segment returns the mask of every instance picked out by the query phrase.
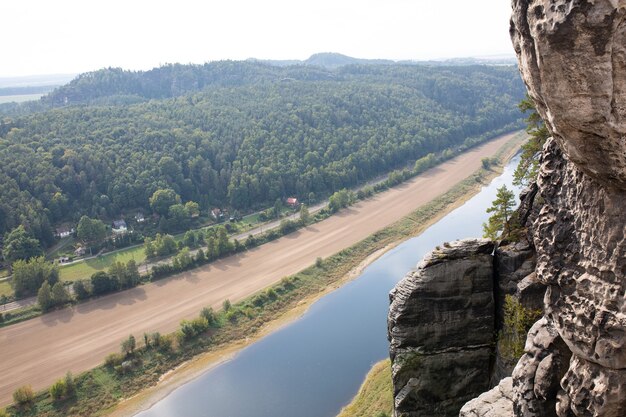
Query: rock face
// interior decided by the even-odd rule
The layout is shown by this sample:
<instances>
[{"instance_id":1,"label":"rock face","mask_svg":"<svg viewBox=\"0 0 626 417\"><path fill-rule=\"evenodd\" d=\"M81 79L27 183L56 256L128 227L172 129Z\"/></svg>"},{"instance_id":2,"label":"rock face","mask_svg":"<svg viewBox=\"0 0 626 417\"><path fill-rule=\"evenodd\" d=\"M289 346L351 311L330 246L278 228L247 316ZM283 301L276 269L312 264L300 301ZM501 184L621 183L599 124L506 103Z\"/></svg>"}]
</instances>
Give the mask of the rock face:
<instances>
[{"instance_id":1,"label":"rock face","mask_svg":"<svg viewBox=\"0 0 626 417\"><path fill-rule=\"evenodd\" d=\"M554 137L546 145L537 185L537 197L543 204L532 226L534 243L537 253L536 279L548 286L545 298L545 318L538 322L529 334L524 355L514 370L512 395L500 399L512 398L513 416L626 416L626 0L512 0L511 36L519 59L521 73L532 97Z\"/></svg>"},{"instance_id":2,"label":"rock face","mask_svg":"<svg viewBox=\"0 0 626 417\"><path fill-rule=\"evenodd\" d=\"M405 417L422 416L449 416L456 415L462 404L487 388L489 380L489 363L494 341L494 335L493 242L486 240L466 240L452 243L427 255L415 271L407 275L392 291L388 323L396 415Z\"/></svg>"}]
</instances>

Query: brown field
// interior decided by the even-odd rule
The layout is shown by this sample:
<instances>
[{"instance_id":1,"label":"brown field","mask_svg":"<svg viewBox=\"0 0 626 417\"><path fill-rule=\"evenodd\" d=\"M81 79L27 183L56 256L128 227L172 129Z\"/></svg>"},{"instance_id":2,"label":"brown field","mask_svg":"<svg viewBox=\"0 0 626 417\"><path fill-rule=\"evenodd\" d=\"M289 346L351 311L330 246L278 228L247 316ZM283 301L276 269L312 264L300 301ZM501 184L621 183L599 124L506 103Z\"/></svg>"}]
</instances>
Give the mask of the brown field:
<instances>
[{"instance_id":1,"label":"brown field","mask_svg":"<svg viewBox=\"0 0 626 417\"><path fill-rule=\"evenodd\" d=\"M483 157L491 156L515 135L509 133L428 171L406 183L361 202L321 222L249 251L176 276L44 315L38 318L0 329L0 369L2 373L0 384L0 404L10 403L13 390L22 385L30 384L36 389L44 389L69 370L76 374L98 365L107 354L119 350L121 340L132 333L139 339L144 332L170 332L176 329L181 319L197 316L201 308L207 306L219 308L225 299L237 301L313 264L317 257L327 257L365 238L378 230L395 222L446 191L478 169Z\"/></svg>"}]
</instances>

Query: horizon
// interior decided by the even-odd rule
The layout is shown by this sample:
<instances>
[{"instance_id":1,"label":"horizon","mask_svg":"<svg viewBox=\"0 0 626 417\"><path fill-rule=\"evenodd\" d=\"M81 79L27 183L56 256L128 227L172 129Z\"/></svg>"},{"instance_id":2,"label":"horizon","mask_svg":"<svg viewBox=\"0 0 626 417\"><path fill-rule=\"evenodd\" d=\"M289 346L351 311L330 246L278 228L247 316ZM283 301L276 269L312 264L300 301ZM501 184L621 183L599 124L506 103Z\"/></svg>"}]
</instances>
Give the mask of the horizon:
<instances>
[{"instance_id":1,"label":"horizon","mask_svg":"<svg viewBox=\"0 0 626 417\"><path fill-rule=\"evenodd\" d=\"M305 62L310 58L316 55L325 54L333 54L355 59L364 60L371 60L392 61L396 63L410 62L414 63L443 62L455 60L471 59L482 60L515 59L516 55L513 52L509 53L495 54L478 56L457 56L419 60L405 59L375 58L364 58L346 55L340 52L329 52L317 52L304 59L288 58L281 58L277 59L269 58L250 57L242 59L218 59L209 61L194 63L170 62L162 63L156 66L144 69L133 69L122 67L107 66L80 72L50 73L44 73L17 75L0 75L0 81L16 79L24 79L42 77L58 77L77 76L81 74L98 71L109 68L119 68L125 71L145 72L165 66L170 65L203 65L217 62L226 61L240 62L253 61L264 63L291 61Z\"/></svg>"},{"instance_id":2,"label":"horizon","mask_svg":"<svg viewBox=\"0 0 626 417\"><path fill-rule=\"evenodd\" d=\"M61 74L77 74L110 67L117 67L135 71L155 68L169 63L196 64L225 60L303 60L320 51L335 51L353 58L420 61L513 54L508 34L510 5L497 0L479 0L470 3L463 0L450 0L444 7L433 2L401 0L390 0L384 3L376 0L344 0L339 3L328 0L296 5L286 0L270 0L262 4L248 0L238 0L225 4L195 4L190 0L180 0L173 5L165 1L136 1L131 3L113 0L106 3L86 5L78 0L64 0L52 3L41 0L4 1L0 6L0 13L10 18L0 28L0 36L11 41L3 45L6 60L0 69L0 78Z\"/></svg>"}]
</instances>

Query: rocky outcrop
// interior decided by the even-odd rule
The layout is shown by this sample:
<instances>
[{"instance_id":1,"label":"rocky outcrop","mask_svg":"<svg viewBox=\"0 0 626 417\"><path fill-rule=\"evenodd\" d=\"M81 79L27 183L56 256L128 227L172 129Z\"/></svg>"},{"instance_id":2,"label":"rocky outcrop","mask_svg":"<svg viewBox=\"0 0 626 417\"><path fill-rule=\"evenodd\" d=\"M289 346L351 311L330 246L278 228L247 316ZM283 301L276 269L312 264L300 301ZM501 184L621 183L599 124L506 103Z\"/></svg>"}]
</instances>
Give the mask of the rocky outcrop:
<instances>
[{"instance_id":1,"label":"rocky outcrop","mask_svg":"<svg viewBox=\"0 0 626 417\"><path fill-rule=\"evenodd\" d=\"M396 415L405 417L420 416L450 416L457 414L462 404L487 388L489 380L489 364L494 342L494 323L493 257L494 243L487 240L465 240L451 243L433 251L424 258L415 272L410 273L392 290L388 323Z\"/></svg>"},{"instance_id":2,"label":"rocky outcrop","mask_svg":"<svg viewBox=\"0 0 626 417\"><path fill-rule=\"evenodd\" d=\"M626 416L626 85L626 0L514 0L511 33L523 77L542 117L547 123L554 137L546 145L537 185L537 196L543 203L532 228L537 257L536 278L548 287L545 299L546 314L529 335L524 355L513 372L513 395L500 399L512 398L514 416Z\"/></svg>"},{"instance_id":3,"label":"rocky outcrop","mask_svg":"<svg viewBox=\"0 0 626 417\"><path fill-rule=\"evenodd\" d=\"M512 389L512 378L508 377L501 380L498 385L491 390L482 394L477 398L464 405L460 412L460 417L490 417L509 416L513 414Z\"/></svg>"},{"instance_id":4,"label":"rocky outcrop","mask_svg":"<svg viewBox=\"0 0 626 417\"><path fill-rule=\"evenodd\" d=\"M514 364L498 354L495 348L495 335L502 327L502 309L505 294L517 297L523 305L536 305L543 296L545 286L527 280L526 274L533 274L535 257L532 247L524 240L495 247L493 242L481 238L447 243L427 255L418 266L417 270L408 274L391 292L388 326L396 411L398 416L455 416L466 401L511 374Z\"/></svg>"}]
</instances>

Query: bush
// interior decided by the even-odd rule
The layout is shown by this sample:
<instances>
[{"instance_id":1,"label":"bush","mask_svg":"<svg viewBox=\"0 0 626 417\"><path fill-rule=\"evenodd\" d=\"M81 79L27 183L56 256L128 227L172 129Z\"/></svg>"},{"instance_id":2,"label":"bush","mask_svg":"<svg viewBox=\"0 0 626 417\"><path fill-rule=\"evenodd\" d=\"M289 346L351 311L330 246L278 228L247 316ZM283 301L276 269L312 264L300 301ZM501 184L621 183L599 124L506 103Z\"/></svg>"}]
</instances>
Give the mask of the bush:
<instances>
[{"instance_id":1,"label":"bush","mask_svg":"<svg viewBox=\"0 0 626 417\"><path fill-rule=\"evenodd\" d=\"M206 319L210 327L216 327L218 322L217 317L214 311L211 307L206 307L201 310L200 316Z\"/></svg>"},{"instance_id":2,"label":"bush","mask_svg":"<svg viewBox=\"0 0 626 417\"><path fill-rule=\"evenodd\" d=\"M13 396L14 402L19 406L23 406L28 405L32 403L34 399L34 391L30 385L27 385L20 387L14 391Z\"/></svg>"},{"instance_id":3,"label":"bush","mask_svg":"<svg viewBox=\"0 0 626 417\"><path fill-rule=\"evenodd\" d=\"M113 368L119 365L123 362L124 358L121 354L117 353L111 353L105 357L105 361L104 363L106 367Z\"/></svg>"},{"instance_id":4,"label":"bush","mask_svg":"<svg viewBox=\"0 0 626 417\"><path fill-rule=\"evenodd\" d=\"M315 266L318 268L321 268L323 265L323 261L321 257L317 257L315 262Z\"/></svg>"},{"instance_id":5,"label":"bush","mask_svg":"<svg viewBox=\"0 0 626 417\"><path fill-rule=\"evenodd\" d=\"M77 300L82 300L86 299L90 296L90 292L87 286L88 281L82 280L80 280L73 283L73 290Z\"/></svg>"},{"instance_id":6,"label":"bush","mask_svg":"<svg viewBox=\"0 0 626 417\"><path fill-rule=\"evenodd\" d=\"M76 385L72 374L68 371L66 375L64 380L65 384L65 389L66 397L71 397L75 395L76 391Z\"/></svg>"},{"instance_id":7,"label":"bush","mask_svg":"<svg viewBox=\"0 0 626 417\"><path fill-rule=\"evenodd\" d=\"M66 394L66 389L65 380L61 379L52 384L49 390L50 396L56 401L62 399Z\"/></svg>"},{"instance_id":8,"label":"bush","mask_svg":"<svg viewBox=\"0 0 626 417\"><path fill-rule=\"evenodd\" d=\"M134 351L136 347L136 340L134 336L133 335L129 335L128 339L123 340L121 344L121 351L127 356L133 354Z\"/></svg>"},{"instance_id":9,"label":"bush","mask_svg":"<svg viewBox=\"0 0 626 417\"><path fill-rule=\"evenodd\" d=\"M227 299L223 302L222 306L224 311L227 312L231 309L231 302Z\"/></svg>"},{"instance_id":10,"label":"bush","mask_svg":"<svg viewBox=\"0 0 626 417\"><path fill-rule=\"evenodd\" d=\"M0 409L0 417L9 417L9 415L6 410L2 409Z\"/></svg>"},{"instance_id":11,"label":"bush","mask_svg":"<svg viewBox=\"0 0 626 417\"><path fill-rule=\"evenodd\" d=\"M199 317L192 320L185 320L181 321L178 335L180 341L187 341L192 339L209 329L209 324L207 320L203 317Z\"/></svg>"}]
</instances>

